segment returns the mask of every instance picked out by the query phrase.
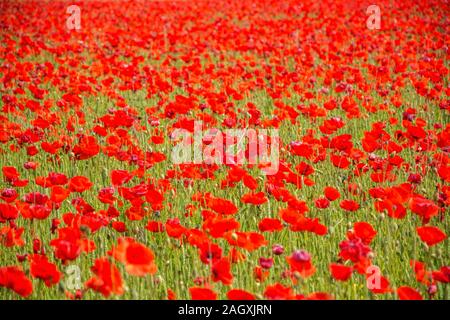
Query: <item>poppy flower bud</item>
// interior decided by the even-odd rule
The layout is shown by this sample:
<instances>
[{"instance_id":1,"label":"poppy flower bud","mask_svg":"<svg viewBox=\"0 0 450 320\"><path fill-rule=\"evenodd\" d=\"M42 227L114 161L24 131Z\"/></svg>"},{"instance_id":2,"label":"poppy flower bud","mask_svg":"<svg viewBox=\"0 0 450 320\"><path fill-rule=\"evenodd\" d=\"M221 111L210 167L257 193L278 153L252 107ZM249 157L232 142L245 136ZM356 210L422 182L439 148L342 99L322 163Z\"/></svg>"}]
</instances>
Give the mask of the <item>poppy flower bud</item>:
<instances>
[{"instance_id":1,"label":"poppy flower bud","mask_svg":"<svg viewBox=\"0 0 450 320\"><path fill-rule=\"evenodd\" d=\"M406 112L404 112L403 115L403 120L412 121L414 120L415 116L416 115Z\"/></svg>"},{"instance_id":2,"label":"poppy flower bud","mask_svg":"<svg viewBox=\"0 0 450 320\"><path fill-rule=\"evenodd\" d=\"M18 262L22 263L21 262L25 261L28 256L28 254L22 254L24 255L16 254L16 257L18 261Z\"/></svg>"},{"instance_id":3,"label":"poppy flower bud","mask_svg":"<svg viewBox=\"0 0 450 320\"><path fill-rule=\"evenodd\" d=\"M259 263L262 268L266 269L270 269L273 265L273 259L271 258L265 258L261 257L259 260Z\"/></svg>"},{"instance_id":4,"label":"poppy flower bud","mask_svg":"<svg viewBox=\"0 0 450 320\"><path fill-rule=\"evenodd\" d=\"M33 251L35 254L39 252L41 249L41 243L40 239L35 238L34 240L33 238Z\"/></svg>"},{"instance_id":5,"label":"poppy flower bud","mask_svg":"<svg viewBox=\"0 0 450 320\"><path fill-rule=\"evenodd\" d=\"M276 244L272 247L272 250L273 254L278 255L280 255L284 253L284 247L282 245Z\"/></svg>"},{"instance_id":6,"label":"poppy flower bud","mask_svg":"<svg viewBox=\"0 0 450 320\"><path fill-rule=\"evenodd\" d=\"M37 165L35 162L27 161L29 162L24 163L24 168L28 170L32 169L32 170L36 169Z\"/></svg>"},{"instance_id":7,"label":"poppy flower bud","mask_svg":"<svg viewBox=\"0 0 450 320\"><path fill-rule=\"evenodd\" d=\"M435 284L431 284L428 288L427 290L429 295L434 295L437 291L437 286Z\"/></svg>"},{"instance_id":8,"label":"poppy flower bud","mask_svg":"<svg viewBox=\"0 0 450 320\"><path fill-rule=\"evenodd\" d=\"M408 182L415 184L420 184L422 180L421 176L418 174L410 174L408 178Z\"/></svg>"},{"instance_id":9,"label":"poppy flower bud","mask_svg":"<svg viewBox=\"0 0 450 320\"><path fill-rule=\"evenodd\" d=\"M52 220L51 231L52 235L57 230L59 225L60 225L61 221L59 219L55 218L53 219Z\"/></svg>"},{"instance_id":10,"label":"poppy flower bud","mask_svg":"<svg viewBox=\"0 0 450 320\"><path fill-rule=\"evenodd\" d=\"M13 220L9 220L9 226L13 229L17 229L17 225L15 221Z\"/></svg>"},{"instance_id":11,"label":"poppy flower bud","mask_svg":"<svg viewBox=\"0 0 450 320\"><path fill-rule=\"evenodd\" d=\"M306 262L310 261L311 257L311 256L307 251L303 250L297 250L293 252L292 257L295 261L300 262Z\"/></svg>"},{"instance_id":12,"label":"poppy flower bud","mask_svg":"<svg viewBox=\"0 0 450 320\"><path fill-rule=\"evenodd\" d=\"M14 189L10 188L7 188L3 190L1 194L2 197L9 198L14 197L17 193Z\"/></svg>"},{"instance_id":13,"label":"poppy flower bud","mask_svg":"<svg viewBox=\"0 0 450 320\"><path fill-rule=\"evenodd\" d=\"M130 161L134 163L138 160L138 156L136 154L132 154L130 157Z\"/></svg>"},{"instance_id":14,"label":"poppy flower bud","mask_svg":"<svg viewBox=\"0 0 450 320\"><path fill-rule=\"evenodd\" d=\"M77 300L81 300L82 298L83 292L81 290L77 290L75 294L75 299Z\"/></svg>"}]
</instances>

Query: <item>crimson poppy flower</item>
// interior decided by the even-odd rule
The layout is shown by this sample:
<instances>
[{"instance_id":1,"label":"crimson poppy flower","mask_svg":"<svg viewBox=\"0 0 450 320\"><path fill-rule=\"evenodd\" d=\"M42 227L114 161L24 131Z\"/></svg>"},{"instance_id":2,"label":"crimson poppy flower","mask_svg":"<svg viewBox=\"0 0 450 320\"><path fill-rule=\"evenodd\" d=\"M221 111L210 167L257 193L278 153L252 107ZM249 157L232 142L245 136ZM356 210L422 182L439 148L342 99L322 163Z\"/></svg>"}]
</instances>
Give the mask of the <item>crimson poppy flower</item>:
<instances>
[{"instance_id":1,"label":"crimson poppy flower","mask_svg":"<svg viewBox=\"0 0 450 320\"><path fill-rule=\"evenodd\" d=\"M268 200L265 196L263 192L259 192L257 193L249 193L242 196L241 200L243 203L256 205L260 205L266 203Z\"/></svg>"},{"instance_id":2,"label":"crimson poppy flower","mask_svg":"<svg viewBox=\"0 0 450 320\"><path fill-rule=\"evenodd\" d=\"M324 198L319 198L315 200L315 203L314 201L316 207L320 209L324 209L328 208L328 207L330 203L328 199Z\"/></svg>"},{"instance_id":3,"label":"crimson poppy flower","mask_svg":"<svg viewBox=\"0 0 450 320\"><path fill-rule=\"evenodd\" d=\"M5 181L13 186L18 187L23 187L27 185L29 181L25 179L23 180L20 179L20 175L16 168L8 166L4 166L3 168L2 166L2 171Z\"/></svg>"},{"instance_id":4,"label":"crimson poppy flower","mask_svg":"<svg viewBox=\"0 0 450 320\"><path fill-rule=\"evenodd\" d=\"M10 188L6 188L2 190L0 194L0 199L8 203L11 203L18 198L19 195L15 189Z\"/></svg>"},{"instance_id":5,"label":"crimson poppy flower","mask_svg":"<svg viewBox=\"0 0 450 320\"><path fill-rule=\"evenodd\" d=\"M225 199L217 198L210 198L208 199L207 200L207 206L211 209L220 214L227 215L232 215L236 213L237 213L238 209L231 201Z\"/></svg>"},{"instance_id":6,"label":"crimson poppy flower","mask_svg":"<svg viewBox=\"0 0 450 320\"><path fill-rule=\"evenodd\" d=\"M270 273L269 270L260 266L256 266L255 268L254 266L253 272L255 279L259 282L263 282L268 278Z\"/></svg>"},{"instance_id":7,"label":"crimson poppy flower","mask_svg":"<svg viewBox=\"0 0 450 320\"><path fill-rule=\"evenodd\" d=\"M229 285L231 284L233 280L233 276L231 273L231 266L230 262L228 258L224 257L214 262L212 266L212 278L214 282L220 281L225 285Z\"/></svg>"},{"instance_id":8,"label":"crimson poppy flower","mask_svg":"<svg viewBox=\"0 0 450 320\"><path fill-rule=\"evenodd\" d=\"M422 226L424 227L420 227L416 228L418 234L421 240L427 244L429 246L433 246L443 241L447 238L447 235L437 227L431 226Z\"/></svg>"},{"instance_id":9,"label":"crimson poppy flower","mask_svg":"<svg viewBox=\"0 0 450 320\"><path fill-rule=\"evenodd\" d=\"M91 158L95 156L99 153L100 149L100 147L97 140L94 136L85 136L81 138L80 137L79 143L73 147L72 152L74 153L75 159L80 160L85 160Z\"/></svg>"},{"instance_id":10,"label":"crimson poppy flower","mask_svg":"<svg viewBox=\"0 0 450 320\"><path fill-rule=\"evenodd\" d=\"M223 237L225 233L226 233L232 230L238 229L240 226L239 222L238 222L233 218L210 217L210 218L205 221L203 225L203 229L207 230L212 237L215 238Z\"/></svg>"},{"instance_id":11,"label":"crimson poppy flower","mask_svg":"<svg viewBox=\"0 0 450 320\"><path fill-rule=\"evenodd\" d=\"M50 197L51 201L52 201L56 203L60 203L66 199L70 195L70 191L67 189L58 185L57 186L53 186L51 189L51 193Z\"/></svg>"},{"instance_id":12,"label":"crimson poppy flower","mask_svg":"<svg viewBox=\"0 0 450 320\"><path fill-rule=\"evenodd\" d=\"M230 245L240 247L249 251L253 251L267 244L267 240L261 234L254 232L230 232L225 235L225 239L227 240Z\"/></svg>"},{"instance_id":13,"label":"crimson poppy flower","mask_svg":"<svg viewBox=\"0 0 450 320\"><path fill-rule=\"evenodd\" d=\"M127 171L125 170L112 170L111 173L111 181L114 186L120 186L126 183L132 179L133 177L134 176Z\"/></svg>"},{"instance_id":14,"label":"crimson poppy flower","mask_svg":"<svg viewBox=\"0 0 450 320\"><path fill-rule=\"evenodd\" d=\"M351 239L352 237L356 237L361 239L363 243L367 245L371 243L377 233L374 229L371 224L368 223L363 221L364 222L357 222L355 223L353 228L353 232L349 232L347 235L348 239Z\"/></svg>"},{"instance_id":15,"label":"crimson poppy flower","mask_svg":"<svg viewBox=\"0 0 450 320\"><path fill-rule=\"evenodd\" d=\"M283 229L283 226L280 220L278 219L266 218L264 218L259 222L258 227L261 232L270 232L279 231Z\"/></svg>"},{"instance_id":16,"label":"crimson poppy flower","mask_svg":"<svg viewBox=\"0 0 450 320\"><path fill-rule=\"evenodd\" d=\"M13 220L17 218L18 216L18 211L16 207L10 204L6 203L0 203L0 222L7 220Z\"/></svg>"},{"instance_id":17,"label":"crimson poppy flower","mask_svg":"<svg viewBox=\"0 0 450 320\"><path fill-rule=\"evenodd\" d=\"M1 244L6 247L22 246L26 243L25 242L22 238L23 233L25 229L23 228L19 228L15 227L15 228L8 226L2 226L4 227L0 227L0 244Z\"/></svg>"},{"instance_id":18,"label":"crimson poppy flower","mask_svg":"<svg viewBox=\"0 0 450 320\"><path fill-rule=\"evenodd\" d=\"M423 300L423 299L420 293L414 289L410 287L406 286L402 286L398 288L397 289L397 294L400 300Z\"/></svg>"},{"instance_id":19,"label":"crimson poppy flower","mask_svg":"<svg viewBox=\"0 0 450 320\"><path fill-rule=\"evenodd\" d=\"M240 289L232 289L227 292L227 298L230 300L255 300L255 299L254 295L244 290Z\"/></svg>"},{"instance_id":20,"label":"crimson poppy flower","mask_svg":"<svg viewBox=\"0 0 450 320\"><path fill-rule=\"evenodd\" d=\"M434 271L432 272L432 276L433 280L444 283L450 283L450 266L444 266L439 269L440 270Z\"/></svg>"},{"instance_id":21,"label":"crimson poppy flower","mask_svg":"<svg viewBox=\"0 0 450 320\"><path fill-rule=\"evenodd\" d=\"M124 293L124 289L122 277L118 268L113 264L106 257L97 259L96 259L94 264L91 268L94 276L89 279L86 283L86 287L101 293L104 297L108 297L112 294L118 295L122 295Z\"/></svg>"},{"instance_id":22,"label":"crimson poppy flower","mask_svg":"<svg viewBox=\"0 0 450 320\"><path fill-rule=\"evenodd\" d=\"M338 190L332 187L325 187L324 192L325 197L330 201L333 201L339 198L340 196L340 194Z\"/></svg>"},{"instance_id":23,"label":"crimson poppy flower","mask_svg":"<svg viewBox=\"0 0 450 320\"><path fill-rule=\"evenodd\" d=\"M176 300L176 295L174 291L169 288L167 290L167 299L170 300Z\"/></svg>"},{"instance_id":24,"label":"crimson poppy flower","mask_svg":"<svg viewBox=\"0 0 450 320\"><path fill-rule=\"evenodd\" d=\"M412 260L411 259L410 264L413 268L416 278L417 281L426 285L429 285L432 276L432 272L427 271L426 267L424 263L419 261Z\"/></svg>"},{"instance_id":25,"label":"crimson poppy flower","mask_svg":"<svg viewBox=\"0 0 450 320\"><path fill-rule=\"evenodd\" d=\"M424 223L428 223L433 216L437 216L439 211L439 207L433 202L432 201L420 196L416 196L411 199L410 203L410 207L411 211L418 215L422 218Z\"/></svg>"},{"instance_id":26,"label":"crimson poppy flower","mask_svg":"<svg viewBox=\"0 0 450 320\"><path fill-rule=\"evenodd\" d=\"M284 286L280 283L276 283L276 284L269 286L267 286L264 292L264 297L269 300L293 300L295 297L294 293L291 287Z\"/></svg>"},{"instance_id":27,"label":"crimson poppy flower","mask_svg":"<svg viewBox=\"0 0 450 320\"><path fill-rule=\"evenodd\" d=\"M325 292L317 292L310 294L307 298L307 300L332 300L334 299L333 295L330 294Z\"/></svg>"},{"instance_id":28,"label":"crimson poppy flower","mask_svg":"<svg viewBox=\"0 0 450 320\"><path fill-rule=\"evenodd\" d=\"M54 239L50 241L50 245L54 247L55 253L55 257L64 261L74 260L83 252L90 252L95 250L95 246L93 242L83 237L82 233L79 228L73 227L67 227L63 228L58 228L58 238Z\"/></svg>"},{"instance_id":29,"label":"crimson poppy flower","mask_svg":"<svg viewBox=\"0 0 450 320\"><path fill-rule=\"evenodd\" d=\"M70 179L68 187L71 192L77 192L81 193L86 191L90 189L93 185L93 184L87 177L81 176L75 176Z\"/></svg>"},{"instance_id":30,"label":"crimson poppy flower","mask_svg":"<svg viewBox=\"0 0 450 320\"><path fill-rule=\"evenodd\" d=\"M127 230L125 223L121 221L113 221L111 225L113 229L120 233L126 232Z\"/></svg>"},{"instance_id":31,"label":"crimson poppy flower","mask_svg":"<svg viewBox=\"0 0 450 320\"><path fill-rule=\"evenodd\" d=\"M131 238L118 238L118 245L114 247L108 253L118 261L122 262L125 266L125 270L131 275L139 276L143 276L148 274L152 274L156 273L157 269L156 265L154 261L154 256L153 252L144 245Z\"/></svg>"},{"instance_id":32,"label":"crimson poppy flower","mask_svg":"<svg viewBox=\"0 0 450 320\"><path fill-rule=\"evenodd\" d=\"M356 202L352 200L342 200L340 204L340 207L345 210L351 212L353 212L359 209L360 205Z\"/></svg>"},{"instance_id":33,"label":"crimson poppy flower","mask_svg":"<svg viewBox=\"0 0 450 320\"><path fill-rule=\"evenodd\" d=\"M216 300L217 298L217 294L212 290L208 288L198 287L190 287L189 290L192 300Z\"/></svg>"},{"instance_id":34,"label":"crimson poppy flower","mask_svg":"<svg viewBox=\"0 0 450 320\"><path fill-rule=\"evenodd\" d=\"M34 254L28 257L30 261L30 272L33 277L37 278L42 279L47 287L49 287L58 283L59 283L61 275L56 265L48 261L48 258L44 255Z\"/></svg>"},{"instance_id":35,"label":"crimson poppy flower","mask_svg":"<svg viewBox=\"0 0 450 320\"><path fill-rule=\"evenodd\" d=\"M368 283L369 290L375 294L383 294L392 292L392 290L390 286L390 283L387 278L381 275L371 275L376 277L375 278L372 282L368 279ZM370 282L370 287L369 285Z\"/></svg>"},{"instance_id":36,"label":"crimson poppy flower","mask_svg":"<svg viewBox=\"0 0 450 320\"><path fill-rule=\"evenodd\" d=\"M12 290L21 296L26 297L30 296L33 291L32 282L28 279L23 271L18 267L13 266L11 267L0 267L0 287L5 287Z\"/></svg>"},{"instance_id":37,"label":"crimson poppy flower","mask_svg":"<svg viewBox=\"0 0 450 320\"><path fill-rule=\"evenodd\" d=\"M298 250L293 252L291 256L286 258L292 272L298 272L298 273L301 277L306 278L311 276L315 273L316 269L313 265L311 261L311 257L309 253L303 250Z\"/></svg>"},{"instance_id":38,"label":"crimson poppy flower","mask_svg":"<svg viewBox=\"0 0 450 320\"><path fill-rule=\"evenodd\" d=\"M331 264L330 265L330 270L333 277L335 279L339 281L346 281L350 278L352 274L353 268L348 266L343 265L334 263L333 263Z\"/></svg>"},{"instance_id":39,"label":"crimson poppy flower","mask_svg":"<svg viewBox=\"0 0 450 320\"><path fill-rule=\"evenodd\" d=\"M163 223L156 221L148 221L147 226L145 227L148 231L153 232L163 232L165 228Z\"/></svg>"}]
</instances>

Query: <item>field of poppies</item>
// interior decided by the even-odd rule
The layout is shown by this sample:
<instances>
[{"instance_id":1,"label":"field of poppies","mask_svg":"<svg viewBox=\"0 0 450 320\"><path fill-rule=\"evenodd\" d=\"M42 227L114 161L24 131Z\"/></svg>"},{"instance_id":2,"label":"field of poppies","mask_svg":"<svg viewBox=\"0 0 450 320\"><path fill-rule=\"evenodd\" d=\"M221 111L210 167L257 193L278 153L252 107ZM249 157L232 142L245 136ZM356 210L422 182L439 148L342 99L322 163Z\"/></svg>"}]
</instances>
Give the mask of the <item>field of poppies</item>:
<instances>
[{"instance_id":1,"label":"field of poppies","mask_svg":"<svg viewBox=\"0 0 450 320\"><path fill-rule=\"evenodd\" d=\"M24 1L0 0L0 299L449 299L450 266L448 209L450 202L450 87L449 78L450 30L448 1L225 0L171 1ZM229 161L174 162L171 154L180 141L173 135L177 129L194 134L196 121L211 132L200 137L201 151L210 146L212 137L232 129L270 130L278 135L265 140L269 149L277 150L277 158L252 164L249 144L236 148L213 152L215 159ZM276 172L266 173L267 165L276 165ZM186 140L184 147L195 145L193 139ZM375 4L376 11L366 9Z\"/></svg>"}]
</instances>

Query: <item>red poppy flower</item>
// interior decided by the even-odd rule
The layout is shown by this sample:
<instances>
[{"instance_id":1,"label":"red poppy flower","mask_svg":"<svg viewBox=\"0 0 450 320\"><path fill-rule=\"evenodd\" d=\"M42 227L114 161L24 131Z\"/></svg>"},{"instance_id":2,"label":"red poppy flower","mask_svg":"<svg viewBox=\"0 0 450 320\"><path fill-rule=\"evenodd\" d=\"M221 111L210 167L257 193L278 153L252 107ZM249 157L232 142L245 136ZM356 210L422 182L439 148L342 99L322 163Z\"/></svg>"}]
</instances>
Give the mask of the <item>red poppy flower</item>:
<instances>
[{"instance_id":1,"label":"red poppy flower","mask_svg":"<svg viewBox=\"0 0 450 320\"><path fill-rule=\"evenodd\" d=\"M349 232L347 236L349 240L350 238L355 237L360 238L364 244L370 244L376 235L377 233L372 226L372 225L366 222L356 222L353 228L353 232Z\"/></svg>"},{"instance_id":2,"label":"red poppy flower","mask_svg":"<svg viewBox=\"0 0 450 320\"><path fill-rule=\"evenodd\" d=\"M233 276L231 273L231 266L230 261L226 258L222 258L213 263L212 268L212 278L214 282L220 281L225 285L229 285L231 284L233 280Z\"/></svg>"},{"instance_id":3,"label":"red poppy flower","mask_svg":"<svg viewBox=\"0 0 450 320\"><path fill-rule=\"evenodd\" d=\"M343 265L334 263L333 263L331 264L330 265L330 270L333 277L335 279L339 281L346 281L350 278L352 274L353 268L348 266Z\"/></svg>"},{"instance_id":4,"label":"red poppy flower","mask_svg":"<svg viewBox=\"0 0 450 320\"><path fill-rule=\"evenodd\" d=\"M297 250L289 257L286 258L292 272L298 272L298 273L301 277L306 278L312 276L315 272L316 270L311 261L311 257L309 253L303 250Z\"/></svg>"},{"instance_id":5,"label":"red poppy flower","mask_svg":"<svg viewBox=\"0 0 450 320\"><path fill-rule=\"evenodd\" d=\"M328 199L324 198L319 198L315 200L315 206L320 209L325 209L329 207L330 201Z\"/></svg>"},{"instance_id":6,"label":"red poppy flower","mask_svg":"<svg viewBox=\"0 0 450 320\"><path fill-rule=\"evenodd\" d=\"M293 300L295 297L292 288L281 285L283 284L275 283L277 284L271 286L267 286L264 292L264 297L269 300Z\"/></svg>"},{"instance_id":7,"label":"red poppy flower","mask_svg":"<svg viewBox=\"0 0 450 320\"><path fill-rule=\"evenodd\" d=\"M93 183L87 178L83 176L75 176L70 179L68 187L71 192L78 192L80 193L89 190L93 185Z\"/></svg>"},{"instance_id":8,"label":"red poppy flower","mask_svg":"<svg viewBox=\"0 0 450 320\"><path fill-rule=\"evenodd\" d=\"M230 300L255 300L255 296L250 293L244 290L238 289L232 289L227 292L227 298Z\"/></svg>"},{"instance_id":9,"label":"red poppy flower","mask_svg":"<svg viewBox=\"0 0 450 320\"><path fill-rule=\"evenodd\" d=\"M126 183L132 179L133 177L134 176L127 171L125 170L112 170L111 173L111 181L114 186L120 186Z\"/></svg>"},{"instance_id":10,"label":"red poppy flower","mask_svg":"<svg viewBox=\"0 0 450 320\"><path fill-rule=\"evenodd\" d=\"M207 199L207 206L211 209L220 214L227 215L231 215L237 213L238 209L231 201L225 199L217 198L211 198Z\"/></svg>"},{"instance_id":11,"label":"red poppy flower","mask_svg":"<svg viewBox=\"0 0 450 320\"><path fill-rule=\"evenodd\" d=\"M431 272L427 271L424 263L419 261L412 260L411 259L410 264L413 268L416 278L417 281L426 285L429 285L432 276Z\"/></svg>"},{"instance_id":12,"label":"red poppy flower","mask_svg":"<svg viewBox=\"0 0 450 320\"><path fill-rule=\"evenodd\" d=\"M421 196L416 196L411 199L410 203L410 207L411 211L418 215L422 218L424 223L428 223L431 218L438 215L439 211L439 207L432 201L425 198Z\"/></svg>"},{"instance_id":13,"label":"red poppy flower","mask_svg":"<svg viewBox=\"0 0 450 320\"><path fill-rule=\"evenodd\" d=\"M342 202L341 200L340 207L343 209L350 212L353 212L359 209L359 207L360 207L358 203L352 200L343 200Z\"/></svg>"},{"instance_id":14,"label":"red poppy flower","mask_svg":"<svg viewBox=\"0 0 450 320\"><path fill-rule=\"evenodd\" d=\"M407 286L402 286L397 289L397 294L400 300L423 300L423 299L419 292L412 288Z\"/></svg>"},{"instance_id":15,"label":"red poppy flower","mask_svg":"<svg viewBox=\"0 0 450 320\"><path fill-rule=\"evenodd\" d=\"M18 211L16 207L10 204L4 203L0 203L0 222L2 222L6 220L13 220L17 218L18 216Z\"/></svg>"},{"instance_id":16,"label":"red poppy flower","mask_svg":"<svg viewBox=\"0 0 450 320\"><path fill-rule=\"evenodd\" d=\"M2 166L2 171L5 181L13 186L18 187L23 187L27 185L29 181L25 179L23 180L20 179L20 175L16 168L14 167L4 166L3 168Z\"/></svg>"},{"instance_id":17,"label":"red poppy flower","mask_svg":"<svg viewBox=\"0 0 450 320\"><path fill-rule=\"evenodd\" d=\"M429 246L433 246L443 241L447 238L447 235L437 227L431 226L422 226L424 227L420 227L416 228L418 234L421 240L427 244Z\"/></svg>"},{"instance_id":18,"label":"red poppy flower","mask_svg":"<svg viewBox=\"0 0 450 320\"><path fill-rule=\"evenodd\" d=\"M245 194L241 197L241 201L244 203L248 204L259 205L266 203L268 200L265 196L263 192L260 192L256 193L249 193Z\"/></svg>"},{"instance_id":19,"label":"red poppy flower","mask_svg":"<svg viewBox=\"0 0 450 320\"><path fill-rule=\"evenodd\" d=\"M22 240L22 235L25 229L23 228L13 228L9 226L2 226L4 227L0 227L0 244L1 244L6 247L23 246L25 243L23 239Z\"/></svg>"},{"instance_id":20,"label":"red poppy flower","mask_svg":"<svg viewBox=\"0 0 450 320\"><path fill-rule=\"evenodd\" d=\"M139 276L143 276L149 274L153 274L157 272L157 268L154 262L154 255L152 251L142 244L138 242L132 238L118 238L118 245L107 253L112 256L118 261L122 262L125 266L125 270L131 275Z\"/></svg>"},{"instance_id":21,"label":"red poppy flower","mask_svg":"<svg viewBox=\"0 0 450 320\"><path fill-rule=\"evenodd\" d=\"M434 271L432 272L432 276L433 280L444 283L450 283L450 266L444 266L439 269L440 270Z\"/></svg>"},{"instance_id":22,"label":"red poppy flower","mask_svg":"<svg viewBox=\"0 0 450 320\"><path fill-rule=\"evenodd\" d=\"M6 188L2 190L0 194L0 199L8 203L11 203L18 198L19 195L15 189L10 188Z\"/></svg>"},{"instance_id":23,"label":"red poppy flower","mask_svg":"<svg viewBox=\"0 0 450 320\"><path fill-rule=\"evenodd\" d=\"M164 224L160 222L156 221L148 221L147 226L145 227L148 231L153 232L163 232L165 229Z\"/></svg>"},{"instance_id":24,"label":"red poppy flower","mask_svg":"<svg viewBox=\"0 0 450 320\"><path fill-rule=\"evenodd\" d=\"M211 217L205 221L203 225L203 229L209 232L210 235L214 238L216 238L223 237L225 233L226 233L232 230L238 229L241 225L233 218L228 218L230 219L218 217Z\"/></svg>"},{"instance_id":25,"label":"red poppy flower","mask_svg":"<svg viewBox=\"0 0 450 320\"><path fill-rule=\"evenodd\" d=\"M12 290L23 297L27 297L31 295L33 291L32 282L28 279L23 271L18 267L13 266L11 267L0 267L0 287L5 287Z\"/></svg>"},{"instance_id":26,"label":"red poppy flower","mask_svg":"<svg viewBox=\"0 0 450 320\"><path fill-rule=\"evenodd\" d=\"M64 261L70 260L74 260L83 252L90 252L95 250L95 246L93 242L83 238L80 229L73 227L67 227L63 228L58 228L58 238L50 241L50 245L54 247L55 253L55 257Z\"/></svg>"},{"instance_id":27,"label":"red poppy flower","mask_svg":"<svg viewBox=\"0 0 450 320\"><path fill-rule=\"evenodd\" d=\"M167 290L167 299L170 300L176 300L176 295L174 291L169 288Z\"/></svg>"},{"instance_id":28,"label":"red poppy flower","mask_svg":"<svg viewBox=\"0 0 450 320\"><path fill-rule=\"evenodd\" d=\"M259 222L258 227L261 232L268 232L279 231L283 229L283 226L280 220L278 219L266 218L264 218Z\"/></svg>"},{"instance_id":29,"label":"red poppy flower","mask_svg":"<svg viewBox=\"0 0 450 320\"><path fill-rule=\"evenodd\" d=\"M231 232L225 235L225 239L229 242L230 245L240 247L249 251L253 251L257 249L262 246L268 244L263 235L255 232Z\"/></svg>"},{"instance_id":30,"label":"red poppy flower","mask_svg":"<svg viewBox=\"0 0 450 320\"><path fill-rule=\"evenodd\" d=\"M58 186L53 186L51 189L51 193L50 198L52 201L56 203L60 203L64 201L70 195L70 191L65 188L61 186L57 185Z\"/></svg>"},{"instance_id":31,"label":"red poppy flower","mask_svg":"<svg viewBox=\"0 0 450 320\"><path fill-rule=\"evenodd\" d=\"M49 287L58 283L59 283L61 275L56 265L48 261L47 256L38 254L34 254L29 256L30 264L30 272L33 277L37 278L42 279L47 287Z\"/></svg>"},{"instance_id":32,"label":"red poppy flower","mask_svg":"<svg viewBox=\"0 0 450 320\"><path fill-rule=\"evenodd\" d=\"M79 143L73 147L72 151L75 155L75 159L80 160L85 160L91 158L95 156L99 153L100 149L100 147L98 144L97 139L93 136L85 136L81 138L80 137Z\"/></svg>"},{"instance_id":33,"label":"red poppy flower","mask_svg":"<svg viewBox=\"0 0 450 320\"><path fill-rule=\"evenodd\" d=\"M196 287L191 287L193 288L189 288L189 290L192 300L216 300L217 298L217 294L212 290L208 288Z\"/></svg>"},{"instance_id":34,"label":"red poppy flower","mask_svg":"<svg viewBox=\"0 0 450 320\"><path fill-rule=\"evenodd\" d=\"M333 300L334 298L331 294L324 292L317 292L310 294L307 298L307 300Z\"/></svg>"},{"instance_id":35,"label":"red poppy flower","mask_svg":"<svg viewBox=\"0 0 450 320\"><path fill-rule=\"evenodd\" d=\"M113 221L111 225L113 229L120 233L126 232L127 230L125 223L120 221Z\"/></svg>"},{"instance_id":36,"label":"red poppy flower","mask_svg":"<svg viewBox=\"0 0 450 320\"><path fill-rule=\"evenodd\" d=\"M376 294L383 294L392 292L388 279L381 275L371 275L376 278L371 281L370 278L367 278L367 283L369 290ZM368 273L367 276L371 276Z\"/></svg>"},{"instance_id":37,"label":"red poppy flower","mask_svg":"<svg viewBox=\"0 0 450 320\"><path fill-rule=\"evenodd\" d=\"M86 287L98 292L100 292L103 296L108 297L112 294L118 295L122 295L124 292L122 277L120 273L118 268L113 264L106 258L102 258L96 259L94 265L91 269L94 274L95 275L86 282Z\"/></svg>"}]
</instances>

